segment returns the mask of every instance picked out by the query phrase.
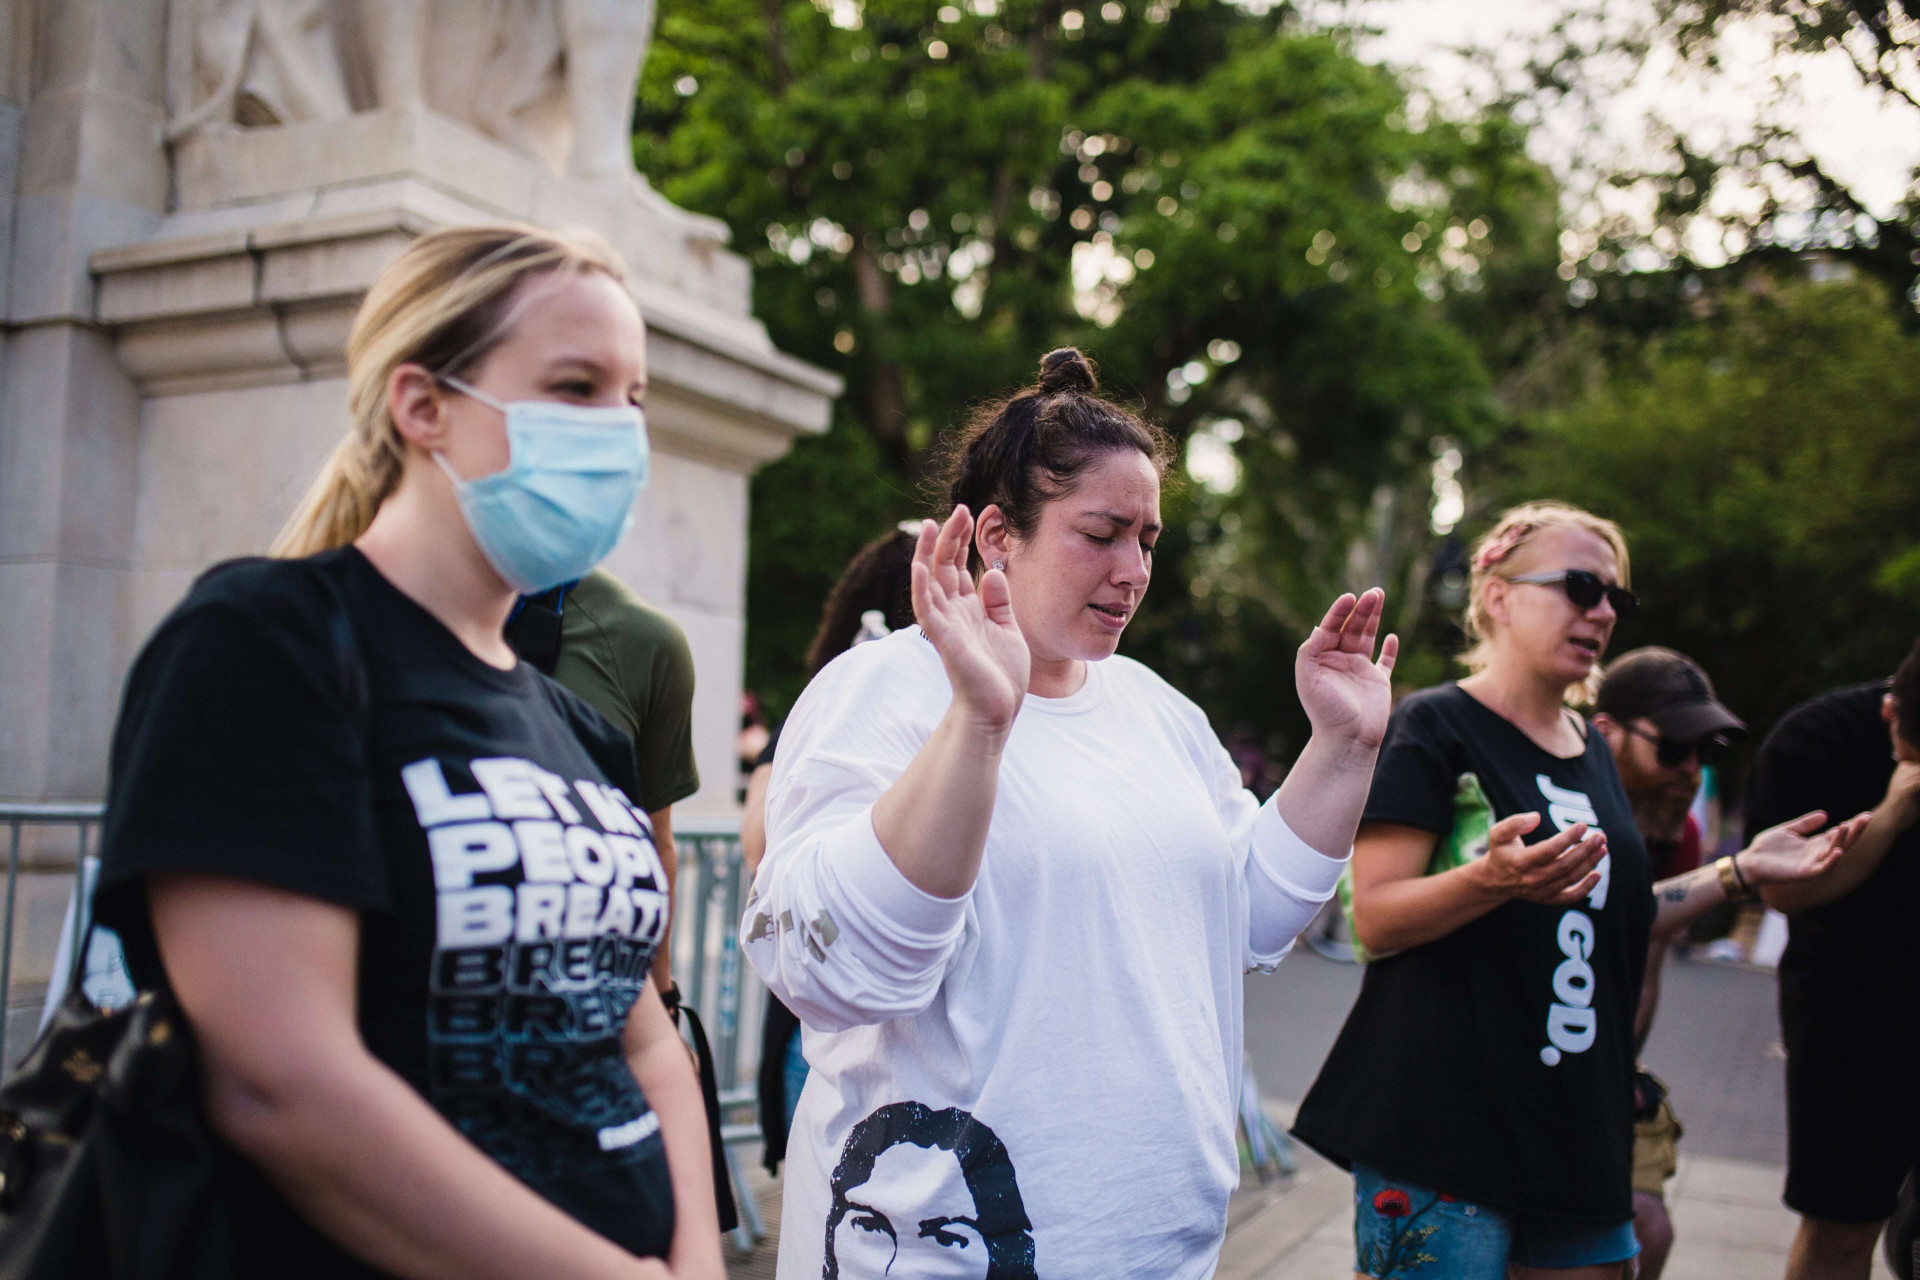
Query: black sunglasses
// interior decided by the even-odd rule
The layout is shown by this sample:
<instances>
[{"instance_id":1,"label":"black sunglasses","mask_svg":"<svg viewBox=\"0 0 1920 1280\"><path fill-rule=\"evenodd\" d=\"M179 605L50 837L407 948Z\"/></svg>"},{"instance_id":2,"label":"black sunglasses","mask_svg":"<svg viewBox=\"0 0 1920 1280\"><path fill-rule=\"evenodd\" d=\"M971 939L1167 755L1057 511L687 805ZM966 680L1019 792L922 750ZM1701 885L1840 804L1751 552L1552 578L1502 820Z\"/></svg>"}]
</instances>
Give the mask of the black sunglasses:
<instances>
[{"instance_id":1,"label":"black sunglasses","mask_svg":"<svg viewBox=\"0 0 1920 1280\"><path fill-rule=\"evenodd\" d=\"M1632 615L1640 603L1639 597L1628 589L1608 582L1590 571L1568 570L1514 576L1508 581L1539 585L1561 584L1569 600L1581 610L1594 609L1605 597L1619 618L1624 619Z\"/></svg>"},{"instance_id":2,"label":"black sunglasses","mask_svg":"<svg viewBox=\"0 0 1920 1280\"><path fill-rule=\"evenodd\" d=\"M1691 757L1697 757L1701 767L1711 767L1724 758L1732 745L1731 740L1722 734L1712 734L1694 741L1684 741L1669 739L1633 726L1622 726L1629 733L1652 742L1656 745L1656 759L1663 768L1676 768L1682 765Z\"/></svg>"}]
</instances>

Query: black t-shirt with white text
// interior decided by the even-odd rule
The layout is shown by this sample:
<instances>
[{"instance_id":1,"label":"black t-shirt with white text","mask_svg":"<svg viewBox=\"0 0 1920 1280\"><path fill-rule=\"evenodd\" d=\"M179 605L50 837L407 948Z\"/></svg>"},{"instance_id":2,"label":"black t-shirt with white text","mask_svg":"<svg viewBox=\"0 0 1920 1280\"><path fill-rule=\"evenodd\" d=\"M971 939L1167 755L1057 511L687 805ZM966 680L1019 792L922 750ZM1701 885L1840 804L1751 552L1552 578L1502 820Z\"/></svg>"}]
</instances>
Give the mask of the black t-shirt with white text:
<instances>
[{"instance_id":1,"label":"black t-shirt with white text","mask_svg":"<svg viewBox=\"0 0 1920 1280\"><path fill-rule=\"evenodd\" d=\"M634 776L631 742L598 713L523 662L507 672L489 666L350 546L301 561L237 561L206 573L147 643L130 676L113 744L99 917L122 933L139 986L160 979L142 888L151 873L190 872L236 877L356 910L359 916L358 1019L363 1041L483 1152L578 1220L639 1256L665 1256L675 1217L660 1125L629 1069L621 1043L626 1015L641 993L667 911L666 881L645 817L609 779ZM371 1271L324 1241L237 1155L221 1154L243 1274L359 1276Z\"/></svg>"},{"instance_id":2,"label":"black t-shirt with white text","mask_svg":"<svg viewBox=\"0 0 1920 1280\"><path fill-rule=\"evenodd\" d=\"M1647 857L1608 746L1589 729L1585 752L1574 759L1554 756L1457 686L1450 684L1409 696L1394 710L1362 821L1464 835L1469 856L1484 856L1488 824L1522 811L1542 815L1529 845L1580 822L1600 828L1609 838L1600 883L1572 907L1510 901L1435 941L1371 961L1349 1018L1299 1111L1295 1132L1346 1167L1355 1163L1510 1213L1601 1225L1629 1220L1634 1051L1632 1029L1654 912Z\"/></svg>"}]
</instances>

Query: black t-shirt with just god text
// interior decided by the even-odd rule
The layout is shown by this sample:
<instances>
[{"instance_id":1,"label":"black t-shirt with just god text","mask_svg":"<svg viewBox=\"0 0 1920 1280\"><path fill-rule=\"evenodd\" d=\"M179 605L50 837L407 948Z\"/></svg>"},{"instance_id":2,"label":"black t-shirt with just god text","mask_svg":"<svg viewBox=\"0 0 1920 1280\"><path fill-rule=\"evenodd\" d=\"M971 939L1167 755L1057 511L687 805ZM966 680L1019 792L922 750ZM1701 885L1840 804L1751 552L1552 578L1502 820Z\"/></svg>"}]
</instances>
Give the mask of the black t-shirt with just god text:
<instances>
[{"instance_id":1,"label":"black t-shirt with just god text","mask_svg":"<svg viewBox=\"0 0 1920 1280\"><path fill-rule=\"evenodd\" d=\"M353 548L301 561L241 561L209 571L155 633L133 668L114 739L99 917L122 932L140 986L159 980L141 886L151 873L190 872L236 877L350 908L360 915L357 1006L364 1043L487 1155L572 1216L636 1254L663 1257L672 1237L673 1205L659 1122L633 1077L622 1049L623 1022L642 989L667 913L666 881L644 816L609 779L633 777L632 744L596 712L524 663L504 672L483 662ZM358 1275L367 1270L316 1236L249 1165L226 1153L225 1188L232 1198L241 1274Z\"/></svg>"},{"instance_id":2,"label":"black t-shirt with just god text","mask_svg":"<svg viewBox=\"0 0 1920 1280\"><path fill-rule=\"evenodd\" d=\"M1487 825L1518 812L1538 812L1542 818L1527 844L1582 822L1606 832L1609 849L1595 890L1571 907L1509 901L1438 940L1371 961L1355 1006L1299 1112L1295 1132L1323 1153L1507 1212L1605 1225L1631 1219L1633 1023L1654 911L1647 857L1606 741L1590 730L1581 756L1559 758L1452 683L1406 698L1393 713L1363 818L1459 838L1468 858L1485 855Z\"/></svg>"}]
</instances>

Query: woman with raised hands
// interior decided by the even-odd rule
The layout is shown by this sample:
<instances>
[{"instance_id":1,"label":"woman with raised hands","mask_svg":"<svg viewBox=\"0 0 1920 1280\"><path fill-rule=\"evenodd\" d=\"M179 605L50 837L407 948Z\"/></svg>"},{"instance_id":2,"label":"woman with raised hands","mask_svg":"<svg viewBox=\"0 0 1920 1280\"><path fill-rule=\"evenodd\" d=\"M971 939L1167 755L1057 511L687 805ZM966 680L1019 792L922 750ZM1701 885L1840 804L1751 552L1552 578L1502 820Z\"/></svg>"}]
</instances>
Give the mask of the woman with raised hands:
<instances>
[{"instance_id":1,"label":"woman with raised hands","mask_svg":"<svg viewBox=\"0 0 1920 1280\"><path fill-rule=\"evenodd\" d=\"M769 847L741 926L750 962L801 1019L810 1073L789 1140L780 1276L1199 1277L1212 1274L1239 1170L1233 1131L1242 1059L1242 972L1276 965L1333 890L1349 850L1387 719L1394 638L1373 652L1384 599L1378 590L1339 599L1297 654L1294 679L1314 732L1281 790L1260 806L1198 708L1146 668L1114 653L1149 584L1168 443L1160 431L1096 394L1092 370L1077 350L1046 356L1037 385L982 410L949 449L949 518L922 526L912 570L916 625L845 653L813 680L787 721L766 807Z\"/></svg>"}]
</instances>

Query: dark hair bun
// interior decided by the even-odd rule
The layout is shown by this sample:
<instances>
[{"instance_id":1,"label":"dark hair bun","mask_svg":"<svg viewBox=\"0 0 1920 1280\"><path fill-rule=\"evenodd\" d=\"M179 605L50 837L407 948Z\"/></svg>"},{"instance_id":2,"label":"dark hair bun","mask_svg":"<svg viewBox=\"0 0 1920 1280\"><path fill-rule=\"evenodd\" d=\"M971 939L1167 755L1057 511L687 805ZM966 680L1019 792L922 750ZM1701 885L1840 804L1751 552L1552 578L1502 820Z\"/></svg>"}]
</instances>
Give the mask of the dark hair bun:
<instances>
[{"instance_id":1,"label":"dark hair bun","mask_svg":"<svg viewBox=\"0 0 1920 1280\"><path fill-rule=\"evenodd\" d=\"M1091 365L1078 349L1069 347L1057 349L1044 356L1041 362L1038 386L1043 393L1075 392L1082 394L1092 394L1096 389L1096 379Z\"/></svg>"},{"instance_id":2,"label":"dark hair bun","mask_svg":"<svg viewBox=\"0 0 1920 1280\"><path fill-rule=\"evenodd\" d=\"M1078 349L1063 348L1048 353L1041 361L1037 384L979 407L964 428L947 436L942 448L945 489L937 508L944 511L963 504L977 514L997 504L1011 532L1022 538L1032 537L1044 505L1072 491L1089 465L1108 451L1138 451L1163 477L1173 452L1165 433L1097 394L1093 366ZM985 567L977 543L969 552L969 565L977 572Z\"/></svg>"}]
</instances>

